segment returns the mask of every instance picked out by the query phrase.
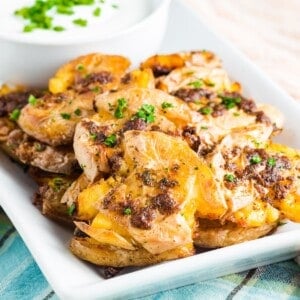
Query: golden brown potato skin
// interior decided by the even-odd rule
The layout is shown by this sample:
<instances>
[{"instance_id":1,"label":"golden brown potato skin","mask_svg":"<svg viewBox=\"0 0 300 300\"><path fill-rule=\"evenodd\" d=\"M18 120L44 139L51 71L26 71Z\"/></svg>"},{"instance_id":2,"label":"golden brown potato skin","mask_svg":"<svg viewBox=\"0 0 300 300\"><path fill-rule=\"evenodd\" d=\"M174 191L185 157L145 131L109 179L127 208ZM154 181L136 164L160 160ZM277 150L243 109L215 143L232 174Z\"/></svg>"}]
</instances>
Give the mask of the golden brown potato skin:
<instances>
[{"instance_id":1,"label":"golden brown potato skin","mask_svg":"<svg viewBox=\"0 0 300 300\"><path fill-rule=\"evenodd\" d=\"M141 248L133 251L101 245L94 240L88 237L84 238L78 237L74 237L71 241L69 246L72 253L82 259L90 262L97 265L102 266L122 267L133 266L144 266L153 264L168 260L171 260L185 257L190 256L194 254L194 250L192 245L183 246L164 252L160 254L154 255L145 250Z\"/></svg>"},{"instance_id":2,"label":"golden brown potato skin","mask_svg":"<svg viewBox=\"0 0 300 300\"><path fill-rule=\"evenodd\" d=\"M247 241L253 240L266 235L277 227L277 223L271 224L267 224L257 227L242 227L230 222L228 222L223 225L218 221L216 220L198 219L197 227L194 233L193 239L196 246L206 248L218 248L232 245L240 243Z\"/></svg>"},{"instance_id":3,"label":"golden brown potato skin","mask_svg":"<svg viewBox=\"0 0 300 300\"><path fill-rule=\"evenodd\" d=\"M43 215L59 223L68 227L74 227L73 216L69 212L69 203L62 203L61 200L64 194L70 185L79 175L75 173L71 176L60 175L43 171L37 168L30 167L29 174L39 186L36 192L33 197L33 202L39 209Z\"/></svg>"}]
</instances>

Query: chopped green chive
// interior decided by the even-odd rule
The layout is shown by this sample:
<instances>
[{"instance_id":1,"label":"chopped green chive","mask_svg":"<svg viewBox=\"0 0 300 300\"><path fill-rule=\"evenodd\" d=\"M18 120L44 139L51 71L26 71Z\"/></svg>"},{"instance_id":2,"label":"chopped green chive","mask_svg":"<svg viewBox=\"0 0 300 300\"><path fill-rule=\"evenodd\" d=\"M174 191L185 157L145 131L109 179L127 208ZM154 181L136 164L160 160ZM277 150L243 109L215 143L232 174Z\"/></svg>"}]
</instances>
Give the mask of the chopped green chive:
<instances>
[{"instance_id":1,"label":"chopped green chive","mask_svg":"<svg viewBox=\"0 0 300 300\"><path fill-rule=\"evenodd\" d=\"M206 130L209 128L206 126L201 126L201 129Z\"/></svg>"},{"instance_id":2,"label":"chopped green chive","mask_svg":"<svg viewBox=\"0 0 300 300\"><path fill-rule=\"evenodd\" d=\"M228 182L234 182L236 179L234 175L232 174L225 174L224 176L224 180Z\"/></svg>"},{"instance_id":3,"label":"chopped green chive","mask_svg":"<svg viewBox=\"0 0 300 300\"><path fill-rule=\"evenodd\" d=\"M65 28L61 26L53 26L53 18L49 14L49 12L54 10L57 14L68 15L73 15L74 13L73 7L81 5L91 5L95 3L95 0L35 0L31 6L26 6L22 7L14 12L15 15L22 18L28 22L23 28L23 32L31 32L37 29L44 29L57 31L57 32L65 30ZM76 19L73 23L79 26L87 26L87 21L83 19ZM93 13L95 16L99 16L101 13L101 8L96 8Z\"/></svg>"},{"instance_id":4,"label":"chopped green chive","mask_svg":"<svg viewBox=\"0 0 300 300\"><path fill-rule=\"evenodd\" d=\"M257 154L253 155L250 159L250 163L253 164L257 164L261 162L262 161L261 157Z\"/></svg>"},{"instance_id":5,"label":"chopped green chive","mask_svg":"<svg viewBox=\"0 0 300 300\"><path fill-rule=\"evenodd\" d=\"M161 105L162 109L165 109L174 107L172 103L167 102L163 102Z\"/></svg>"},{"instance_id":6,"label":"chopped green chive","mask_svg":"<svg viewBox=\"0 0 300 300\"><path fill-rule=\"evenodd\" d=\"M60 114L62 118L66 120L70 120L71 118L71 114L67 113L62 113Z\"/></svg>"},{"instance_id":7,"label":"chopped green chive","mask_svg":"<svg viewBox=\"0 0 300 300\"><path fill-rule=\"evenodd\" d=\"M23 32L32 32L35 28L36 30L37 26L33 24L29 24L31 25L25 25L23 28Z\"/></svg>"},{"instance_id":8,"label":"chopped green chive","mask_svg":"<svg viewBox=\"0 0 300 300\"><path fill-rule=\"evenodd\" d=\"M120 7L116 4L112 4L112 6L111 4L112 8L117 9Z\"/></svg>"},{"instance_id":9,"label":"chopped green chive","mask_svg":"<svg viewBox=\"0 0 300 300\"><path fill-rule=\"evenodd\" d=\"M267 164L269 167L273 167L276 166L276 159L274 157L270 157L269 159L268 157Z\"/></svg>"},{"instance_id":10,"label":"chopped green chive","mask_svg":"<svg viewBox=\"0 0 300 300\"><path fill-rule=\"evenodd\" d=\"M114 113L114 116L119 119L120 119L124 117L124 114L123 114L126 109L128 105L128 103L126 99L125 98L121 98L117 100L117 105L116 109Z\"/></svg>"},{"instance_id":11,"label":"chopped green chive","mask_svg":"<svg viewBox=\"0 0 300 300\"><path fill-rule=\"evenodd\" d=\"M132 213L132 212L131 208L127 207L128 208L125 208L123 212L125 216L126 215L131 215Z\"/></svg>"},{"instance_id":12,"label":"chopped green chive","mask_svg":"<svg viewBox=\"0 0 300 300\"><path fill-rule=\"evenodd\" d=\"M143 104L142 106L135 115L134 118L138 118L143 120L147 123L152 123L155 121L155 117L154 112L155 112L155 108L153 105L147 104Z\"/></svg>"},{"instance_id":13,"label":"chopped green chive","mask_svg":"<svg viewBox=\"0 0 300 300\"><path fill-rule=\"evenodd\" d=\"M79 18L74 20L73 21L74 24L82 27L86 27L88 23L86 19Z\"/></svg>"},{"instance_id":14,"label":"chopped green chive","mask_svg":"<svg viewBox=\"0 0 300 300\"><path fill-rule=\"evenodd\" d=\"M204 107L200 109L199 112L204 115L208 115L212 113L213 111L214 110L210 107Z\"/></svg>"},{"instance_id":15,"label":"chopped green chive","mask_svg":"<svg viewBox=\"0 0 300 300\"><path fill-rule=\"evenodd\" d=\"M114 147L116 145L117 139L116 135L115 134L111 134L111 135L107 137L104 141L104 144L109 147Z\"/></svg>"},{"instance_id":16,"label":"chopped green chive","mask_svg":"<svg viewBox=\"0 0 300 300\"><path fill-rule=\"evenodd\" d=\"M32 105L36 105L37 103L37 98L35 96L31 95L30 95L28 99L28 103Z\"/></svg>"},{"instance_id":17,"label":"chopped green chive","mask_svg":"<svg viewBox=\"0 0 300 300\"><path fill-rule=\"evenodd\" d=\"M71 8L66 6L61 5L59 6L58 6L56 10L58 12L56 13L68 15L73 15L74 13L74 12Z\"/></svg>"},{"instance_id":18,"label":"chopped green chive","mask_svg":"<svg viewBox=\"0 0 300 300\"><path fill-rule=\"evenodd\" d=\"M93 11L93 15L96 17L99 17L101 14L101 9L102 8L98 7Z\"/></svg>"},{"instance_id":19,"label":"chopped green chive","mask_svg":"<svg viewBox=\"0 0 300 300\"><path fill-rule=\"evenodd\" d=\"M76 207L75 203L72 203L71 206L68 207L67 212L69 216L72 216L74 214Z\"/></svg>"},{"instance_id":20,"label":"chopped green chive","mask_svg":"<svg viewBox=\"0 0 300 300\"><path fill-rule=\"evenodd\" d=\"M236 112L235 112L232 114L236 117L240 116L240 114Z\"/></svg>"},{"instance_id":21,"label":"chopped green chive","mask_svg":"<svg viewBox=\"0 0 300 300\"><path fill-rule=\"evenodd\" d=\"M77 116L81 116L81 111L78 107L74 112L75 115Z\"/></svg>"},{"instance_id":22,"label":"chopped green chive","mask_svg":"<svg viewBox=\"0 0 300 300\"><path fill-rule=\"evenodd\" d=\"M66 29L62 26L54 26L53 29L54 31L61 32L65 30Z\"/></svg>"},{"instance_id":23,"label":"chopped green chive","mask_svg":"<svg viewBox=\"0 0 300 300\"><path fill-rule=\"evenodd\" d=\"M191 82L187 85L192 86L195 88L201 88L203 85L203 81L201 80L197 80L193 82Z\"/></svg>"},{"instance_id":24,"label":"chopped green chive","mask_svg":"<svg viewBox=\"0 0 300 300\"><path fill-rule=\"evenodd\" d=\"M19 118L21 113L20 109L14 109L9 115L10 120L15 121L17 121Z\"/></svg>"}]
</instances>

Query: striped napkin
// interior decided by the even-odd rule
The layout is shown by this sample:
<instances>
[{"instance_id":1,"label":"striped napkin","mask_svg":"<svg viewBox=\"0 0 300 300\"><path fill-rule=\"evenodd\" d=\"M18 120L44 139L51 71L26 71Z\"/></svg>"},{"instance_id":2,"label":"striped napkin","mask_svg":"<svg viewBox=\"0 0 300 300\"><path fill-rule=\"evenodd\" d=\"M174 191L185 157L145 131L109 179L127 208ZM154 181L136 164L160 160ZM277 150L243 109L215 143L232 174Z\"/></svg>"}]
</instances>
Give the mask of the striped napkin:
<instances>
[{"instance_id":1,"label":"striped napkin","mask_svg":"<svg viewBox=\"0 0 300 300\"><path fill-rule=\"evenodd\" d=\"M239 299L288 299L293 300L300 299L300 267L293 260L288 261L266 266L235 274L230 275L215 279L197 283L180 288L170 290L152 295L140 299L147 300L176 300L187 299L191 300L196 299ZM19 235L0 207L0 299L8 300L13 299L29 300L34 299L59 299L44 277Z\"/></svg>"}]
</instances>

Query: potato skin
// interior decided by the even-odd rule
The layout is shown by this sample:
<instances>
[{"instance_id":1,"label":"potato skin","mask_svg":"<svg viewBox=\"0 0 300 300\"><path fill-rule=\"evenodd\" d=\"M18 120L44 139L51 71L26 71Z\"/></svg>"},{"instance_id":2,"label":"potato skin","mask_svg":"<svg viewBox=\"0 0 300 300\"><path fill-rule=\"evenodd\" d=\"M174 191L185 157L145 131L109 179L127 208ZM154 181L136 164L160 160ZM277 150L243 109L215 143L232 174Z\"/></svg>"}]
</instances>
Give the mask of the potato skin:
<instances>
[{"instance_id":1,"label":"potato skin","mask_svg":"<svg viewBox=\"0 0 300 300\"><path fill-rule=\"evenodd\" d=\"M277 223L271 224L265 224L261 226L257 227L242 227L230 222L226 222L223 226L218 220L197 219L197 227L194 233L193 238L195 246L206 248L218 248L232 245L240 243L247 241L253 240L266 235L277 227Z\"/></svg>"},{"instance_id":2,"label":"potato skin","mask_svg":"<svg viewBox=\"0 0 300 300\"><path fill-rule=\"evenodd\" d=\"M94 240L88 237L73 237L70 243L69 247L72 253L77 256L81 259L85 260L97 265L102 266L120 267L137 266L145 266L155 264L163 261L176 259L191 256L195 253L192 245L188 245L177 248L172 250L166 251L158 255L154 255L150 253L144 249L140 248L137 250L128 250L112 247L102 245L98 243Z\"/></svg>"}]
</instances>

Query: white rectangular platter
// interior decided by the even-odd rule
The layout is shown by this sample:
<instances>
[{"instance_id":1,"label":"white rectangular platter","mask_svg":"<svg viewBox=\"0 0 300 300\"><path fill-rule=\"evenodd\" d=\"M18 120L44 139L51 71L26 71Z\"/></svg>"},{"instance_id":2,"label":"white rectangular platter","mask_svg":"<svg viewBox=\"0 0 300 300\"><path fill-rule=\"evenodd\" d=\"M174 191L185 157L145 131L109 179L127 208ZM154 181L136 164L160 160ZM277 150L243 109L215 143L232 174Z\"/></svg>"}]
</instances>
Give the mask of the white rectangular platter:
<instances>
[{"instance_id":1,"label":"white rectangular platter","mask_svg":"<svg viewBox=\"0 0 300 300\"><path fill-rule=\"evenodd\" d=\"M120 299L133 298L211 278L291 258L300 254L300 225L289 223L279 228L275 234L257 240L199 254L195 256L136 270L130 270L126 273L105 281L99 274L99 269L77 259L69 252L67 246L71 233L43 217L37 209L32 205L31 200L35 187L29 177L0 153L0 203L12 221L24 240L50 284L61 299ZM197 49L206 49L214 51L222 58L225 68L232 78L242 83L245 93L260 102L271 103L280 109L286 117L285 129L279 141L300 149L300 106L275 85L259 70L235 49L210 31L183 1L176 0L171 4L170 19L166 37L160 52L167 52Z\"/></svg>"}]
</instances>

